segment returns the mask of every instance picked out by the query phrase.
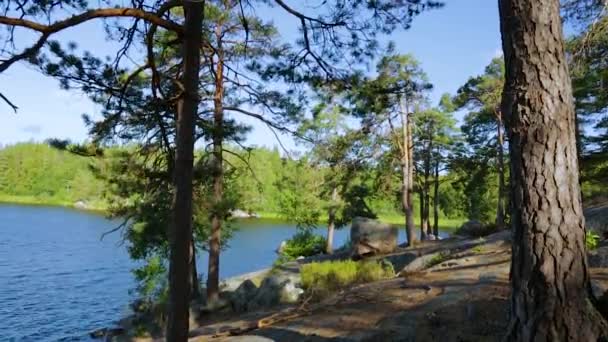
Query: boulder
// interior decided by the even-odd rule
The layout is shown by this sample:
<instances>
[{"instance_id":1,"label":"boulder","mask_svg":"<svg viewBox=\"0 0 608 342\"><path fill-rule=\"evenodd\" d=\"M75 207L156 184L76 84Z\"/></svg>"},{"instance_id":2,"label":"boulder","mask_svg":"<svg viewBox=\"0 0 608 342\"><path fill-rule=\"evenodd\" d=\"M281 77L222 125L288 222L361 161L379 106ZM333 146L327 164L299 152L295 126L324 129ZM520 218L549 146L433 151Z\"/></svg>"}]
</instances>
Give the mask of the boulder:
<instances>
[{"instance_id":1,"label":"boulder","mask_svg":"<svg viewBox=\"0 0 608 342\"><path fill-rule=\"evenodd\" d=\"M393 252L397 247L398 230L395 226L377 221L372 219L358 217L353 219L350 235L353 256L363 256L373 254L384 254Z\"/></svg>"},{"instance_id":2,"label":"boulder","mask_svg":"<svg viewBox=\"0 0 608 342\"><path fill-rule=\"evenodd\" d=\"M588 256L589 267L604 268L608 267L608 246L601 246L595 250L589 251Z\"/></svg>"},{"instance_id":3,"label":"boulder","mask_svg":"<svg viewBox=\"0 0 608 342\"><path fill-rule=\"evenodd\" d=\"M283 254L285 250L287 247L287 241L283 240L280 244L276 251L277 254Z\"/></svg>"},{"instance_id":4,"label":"boulder","mask_svg":"<svg viewBox=\"0 0 608 342\"><path fill-rule=\"evenodd\" d=\"M286 277L273 275L263 280L254 297L249 303L247 307L248 311L275 306L281 304L294 303L298 301L303 293L304 292L294 280L294 278L285 276Z\"/></svg>"},{"instance_id":5,"label":"boulder","mask_svg":"<svg viewBox=\"0 0 608 342\"><path fill-rule=\"evenodd\" d=\"M608 238L608 203L603 203L603 204L590 207L584 210L585 222L587 229L594 231L604 239Z\"/></svg>"},{"instance_id":6,"label":"boulder","mask_svg":"<svg viewBox=\"0 0 608 342\"><path fill-rule=\"evenodd\" d=\"M482 222L475 220L471 220L466 222L460 227L456 233L460 235L475 237L486 235L486 228Z\"/></svg>"},{"instance_id":7,"label":"boulder","mask_svg":"<svg viewBox=\"0 0 608 342\"><path fill-rule=\"evenodd\" d=\"M233 311L237 313L246 312L248 309L248 305L251 300L255 297L258 290L257 286L250 280L246 279L232 294L230 300Z\"/></svg>"}]
</instances>

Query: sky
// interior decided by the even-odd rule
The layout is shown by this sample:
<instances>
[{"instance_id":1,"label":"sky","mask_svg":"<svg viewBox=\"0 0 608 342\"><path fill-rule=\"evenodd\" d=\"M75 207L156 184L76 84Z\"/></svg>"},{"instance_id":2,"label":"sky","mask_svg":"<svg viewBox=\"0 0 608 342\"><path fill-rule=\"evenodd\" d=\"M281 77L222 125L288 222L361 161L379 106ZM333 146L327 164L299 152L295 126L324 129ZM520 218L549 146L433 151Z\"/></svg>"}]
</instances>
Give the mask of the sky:
<instances>
[{"instance_id":1,"label":"sky","mask_svg":"<svg viewBox=\"0 0 608 342\"><path fill-rule=\"evenodd\" d=\"M432 104L437 103L442 93L454 93L470 77L480 74L491 59L501 54L501 46L497 2L486 0L445 0L446 6L440 9L423 13L415 19L410 30L397 32L385 38L383 42L394 41L398 53L412 53L420 62L434 87L431 97ZM88 137L81 115L86 113L94 117L99 115L101 109L78 92L61 90L57 81L41 75L26 64L18 64L0 74L0 91L20 108L16 114L6 104L0 103L0 144L4 145L27 141L42 141L49 138L58 138L81 142ZM55 39L76 41L83 50L88 50L97 55L114 55L117 45L106 39L100 22L92 22L57 35ZM248 144L274 148L278 144L274 135L263 125L252 122L254 128L248 138ZM290 27L288 35L293 35L292 18L282 15L273 19L279 28ZM295 148L294 140L282 135L282 143L289 149ZM28 43L31 37L23 33L21 41Z\"/></svg>"}]
</instances>

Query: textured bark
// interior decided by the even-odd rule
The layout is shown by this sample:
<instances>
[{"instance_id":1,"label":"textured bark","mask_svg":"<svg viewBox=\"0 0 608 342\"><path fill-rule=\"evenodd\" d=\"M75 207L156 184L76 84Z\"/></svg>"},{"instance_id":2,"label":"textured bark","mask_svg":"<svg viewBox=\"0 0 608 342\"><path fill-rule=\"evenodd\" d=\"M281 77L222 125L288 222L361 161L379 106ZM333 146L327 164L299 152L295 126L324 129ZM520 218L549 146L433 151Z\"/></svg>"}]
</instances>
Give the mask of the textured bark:
<instances>
[{"instance_id":1,"label":"textured bark","mask_svg":"<svg viewBox=\"0 0 608 342\"><path fill-rule=\"evenodd\" d=\"M220 22L216 29L216 33L218 45L216 50L217 56L217 61L215 73L214 110L214 126L212 135L213 145L213 207L211 215L211 233L209 243L209 257L207 287L207 300L211 302L219 299L220 249L221 243L221 233L223 213L222 203L223 199L223 192L224 174L223 165L224 111L223 107L224 87L224 81L223 77L224 67L224 56L221 43L222 37L222 27Z\"/></svg>"},{"instance_id":2,"label":"textured bark","mask_svg":"<svg viewBox=\"0 0 608 342\"><path fill-rule=\"evenodd\" d=\"M508 121L511 162L511 198L513 239L511 277L511 314L507 341L596 341L601 337L606 338L607 324L591 303L588 290L589 279L585 248L585 230L580 193L571 84L564 52L562 27L558 0L500 0L501 27L506 66L506 84L503 99L503 112Z\"/></svg>"},{"instance_id":3,"label":"textured bark","mask_svg":"<svg viewBox=\"0 0 608 342\"><path fill-rule=\"evenodd\" d=\"M333 254L333 241L335 228L336 210L336 204L338 197L338 189L334 186L332 190L331 200L331 204L328 213L327 239L326 240L326 254Z\"/></svg>"},{"instance_id":4,"label":"textured bark","mask_svg":"<svg viewBox=\"0 0 608 342\"><path fill-rule=\"evenodd\" d=\"M198 109L198 88L200 65L200 57L201 35L203 15L203 2L187 2L183 5L185 17L185 35L183 47L184 66L183 81L184 93L178 104L177 130L174 175L173 221L169 234L170 241L169 306L166 335L167 341L183 342L188 340L189 320L190 284L191 279L190 250L192 238L192 207L193 155L195 137L195 120Z\"/></svg>"},{"instance_id":5,"label":"textured bark","mask_svg":"<svg viewBox=\"0 0 608 342\"><path fill-rule=\"evenodd\" d=\"M502 113L499 109L496 113L497 123L497 154L498 162L497 160L499 182L498 187L498 199L496 219L496 224L498 228L503 228L505 224L505 208L504 204L505 196L505 177L504 154L504 139L503 122Z\"/></svg>"}]
</instances>

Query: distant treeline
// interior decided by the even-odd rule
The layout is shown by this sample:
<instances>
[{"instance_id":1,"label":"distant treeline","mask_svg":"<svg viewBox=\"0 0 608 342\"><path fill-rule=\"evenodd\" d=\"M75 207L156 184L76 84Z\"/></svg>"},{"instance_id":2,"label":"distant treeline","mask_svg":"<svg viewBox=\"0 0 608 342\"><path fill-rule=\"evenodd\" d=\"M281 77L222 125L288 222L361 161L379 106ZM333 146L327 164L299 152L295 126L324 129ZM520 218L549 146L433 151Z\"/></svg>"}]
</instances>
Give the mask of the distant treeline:
<instances>
[{"instance_id":1,"label":"distant treeline","mask_svg":"<svg viewBox=\"0 0 608 342\"><path fill-rule=\"evenodd\" d=\"M103 209L106 205L104 193L104 181L96 177L91 167L99 168L117 149L107 151L103 157L86 157L54 148L45 143L20 143L0 148L0 201L71 206L81 202L94 209ZM300 162L287 158L283 158L277 149L257 148L240 153L241 158L227 156L233 173L229 180L234 191L239 193L239 205L241 209L273 217L281 217L281 196L285 196L287 191L296 196L315 196L309 192L314 188L314 184L322 182L323 173L319 168L305 167ZM397 196L381 191L376 195L371 189L365 198L369 206L378 214L385 217L400 216ZM285 185L285 178L296 178L309 183L299 188L291 188ZM370 183L369 188L374 185Z\"/></svg>"}]
</instances>

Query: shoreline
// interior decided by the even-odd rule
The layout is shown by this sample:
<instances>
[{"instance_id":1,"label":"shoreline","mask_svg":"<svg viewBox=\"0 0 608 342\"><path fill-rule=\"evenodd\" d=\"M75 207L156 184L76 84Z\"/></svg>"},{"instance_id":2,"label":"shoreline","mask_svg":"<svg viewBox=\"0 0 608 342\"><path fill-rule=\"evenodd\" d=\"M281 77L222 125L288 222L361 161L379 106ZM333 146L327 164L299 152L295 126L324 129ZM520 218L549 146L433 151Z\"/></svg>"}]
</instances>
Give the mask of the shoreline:
<instances>
[{"instance_id":1,"label":"shoreline","mask_svg":"<svg viewBox=\"0 0 608 342\"><path fill-rule=\"evenodd\" d=\"M33 196L21 196L0 194L0 204L7 204L33 206L41 206L65 208L103 215L107 215L107 205L94 202L85 206L79 206L77 201L73 202L44 198L40 198ZM449 232L454 230L461 226L468 219L458 218L440 218L440 229ZM378 214L378 220L386 223L400 226L404 226L404 217L396 213L392 214ZM283 221L287 222L280 213L260 211L256 213L260 217L240 218L236 220L250 220L254 219ZM319 225L325 224L327 220L320 220ZM324 228L322 226L317 228Z\"/></svg>"}]
</instances>

